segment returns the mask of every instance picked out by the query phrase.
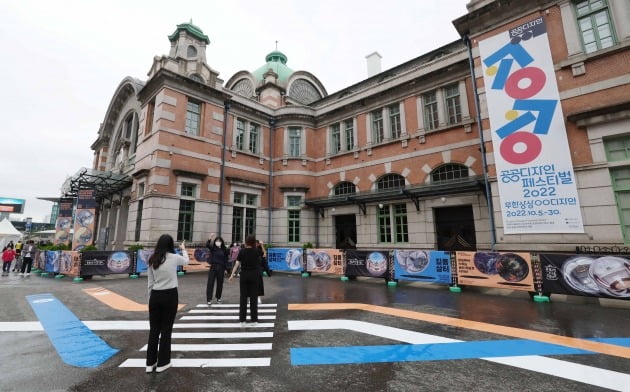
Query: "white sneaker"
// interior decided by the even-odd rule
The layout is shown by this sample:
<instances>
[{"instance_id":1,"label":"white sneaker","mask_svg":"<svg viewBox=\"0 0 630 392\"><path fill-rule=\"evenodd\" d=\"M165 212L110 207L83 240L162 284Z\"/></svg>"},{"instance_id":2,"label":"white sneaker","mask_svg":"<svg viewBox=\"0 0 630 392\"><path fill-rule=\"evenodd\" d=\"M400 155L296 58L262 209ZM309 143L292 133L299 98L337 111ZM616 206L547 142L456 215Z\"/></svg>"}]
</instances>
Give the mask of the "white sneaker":
<instances>
[{"instance_id":1,"label":"white sneaker","mask_svg":"<svg viewBox=\"0 0 630 392\"><path fill-rule=\"evenodd\" d=\"M27 277L30 276L30 273L26 273L25 277L26 275Z\"/></svg>"},{"instance_id":2,"label":"white sneaker","mask_svg":"<svg viewBox=\"0 0 630 392\"><path fill-rule=\"evenodd\" d=\"M150 366L146 366L146 370L145 368L146 373L150 373L154 371L156 367L157 363L154 363L156 364Z\"/></svg>"},{"instance_id":3,"label":"white sneaker","mask_svg":"<svg viewBox=\"0 0 630 392\"><path fill-rule=\"evenodd\" d=\"M160 373L166 370L171 367L172 367L172 363L170 361L169 363L163 366L156 367L156 372L159 373Z\"/></svg>"},{"instance_id":4,"label":"white sneaker","mask_svg":"<svg viewBox=\"0 0 630 392\"><path fill-rule=\"evenodd\" d=\"M19 276L23 277L24 275L24 273L19 273Z\"/></svg>"},{"instance_id":5,"label":"white sneaker","mask_svg":"<svg viewBox=\"0 0 630 392\"><path fill-rule=\"evenodd\" d=\"M258 322L251 322L247 324L250 326L257 326Z\"/></svg>"},{"instance_id":6,"label":"white sneaker","mask_svg":"<svg viewBox=\"0 0 630 392\"><path fill-rule=\"evenodd\" d=\"M240 322L240 327L243 328L247 325L246 324L245 322Z\"/></svg>"},{"instance_id":7,"label":"white sneaker","mask_svg":"<svg viewBox=\"0 0 630 392\"><path fill-rule=\"evenodd\" d=\"M222 304L222 301L219 297L217 300L217 304Z\"/></svg>"},{"instance_id":8,"label":"white sneaker","mask_svg":"<svg viewBox=\"0 0 630 392\"><path fill-rule=\"evenodd\" d=\"M257 299L258 304L262 304L262 302L261 297L258 297L258 301Z\"/></svg>"},{"instance_id":9,"label":"white sneaker","mask_svg":"<svg viewBox=\"0 0 630 392\"><path fill-rule=\"evenodd\" d=\"M212 301L208 301L210 302L207 302L208 307L211 307L212 303Z\"/></svg>"}]
</instances>

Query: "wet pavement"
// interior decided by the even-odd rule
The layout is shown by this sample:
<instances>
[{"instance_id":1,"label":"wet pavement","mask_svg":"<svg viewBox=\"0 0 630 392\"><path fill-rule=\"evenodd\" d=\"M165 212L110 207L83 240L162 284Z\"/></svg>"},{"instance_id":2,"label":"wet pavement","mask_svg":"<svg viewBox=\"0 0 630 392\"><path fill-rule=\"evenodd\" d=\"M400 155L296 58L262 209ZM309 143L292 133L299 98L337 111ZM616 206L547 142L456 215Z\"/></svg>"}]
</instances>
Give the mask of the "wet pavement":
<instances>
[{"instance_id":1,"label":"wet pavement","mask_svg":"<svg viewBox=\"0 0 630 392\"><path fill-rule=\"evenodd\" d=\"M265 279L264 317L258 326L241 329L236 320L224 319L236 314L234 306L204 308L206 273L191 273L180 278L179 303L187 305L178 312L174 338L173 367L162 374L145 374L144 359L148 331L130 321L146 321L149 313L133 309L147 303L146 278L98 277L78 284L66 279L8 276L0 279L0 391L365 391L532 391L571 391L630 390L630 360L627 354L630 343L630 301L554 296L551 303L534 303L526 292L464 288L462 293L452 293L444 286L404 282L393 288L374 278L341 283L338 277L309 277L279 273ZM64 362L46 332L33 330L35 324L15 324L39 320L27 296L50 293L117 353L95 367L73 367ZM223 304L232 305L238 303L238 281L224 284ZM99 323L121 321L115 325ZM254 333L250 336L230 334ZM321 308L308 308L317 303Z\"/></svg>"}]
</instances>

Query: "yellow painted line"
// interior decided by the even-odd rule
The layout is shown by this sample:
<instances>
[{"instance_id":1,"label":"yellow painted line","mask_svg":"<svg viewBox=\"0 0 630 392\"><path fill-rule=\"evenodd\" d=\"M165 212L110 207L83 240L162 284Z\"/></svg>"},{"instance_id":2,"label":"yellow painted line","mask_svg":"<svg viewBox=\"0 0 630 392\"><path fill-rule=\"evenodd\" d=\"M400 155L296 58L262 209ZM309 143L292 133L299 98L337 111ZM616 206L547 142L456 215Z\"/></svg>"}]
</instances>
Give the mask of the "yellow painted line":
<instances>
[{"instance_id":1,"label":"yellow painted line","mask_svg":"<svg viewBox=\"0 0 630 392\"><path fill-rule=\"evenodd\" d=\"M83 289L84 292L89 295L108 306L116 310L127 311L148 312L148 304L140 304L125 297L102 287L97 287L95 288L91 288ZM186 306L185 304L178 304L178 310L180 310Z\"/></svg>"},{"instance_id":2,"label":"yellow painted line","mask_svg":"<svg viewBox=\"0 0 630 392\"><path fill-rule=\"evenodd\" d=\"M536 331L481 322L412 311L359 303L321 303L317 304L288 304L288 310L361 310L393 316L400 317L463 328L503 335L521 339L528 339L580 349L623 358L630 359L630 348L611 344L597 342Z\"/></svg>"}]
</instances>

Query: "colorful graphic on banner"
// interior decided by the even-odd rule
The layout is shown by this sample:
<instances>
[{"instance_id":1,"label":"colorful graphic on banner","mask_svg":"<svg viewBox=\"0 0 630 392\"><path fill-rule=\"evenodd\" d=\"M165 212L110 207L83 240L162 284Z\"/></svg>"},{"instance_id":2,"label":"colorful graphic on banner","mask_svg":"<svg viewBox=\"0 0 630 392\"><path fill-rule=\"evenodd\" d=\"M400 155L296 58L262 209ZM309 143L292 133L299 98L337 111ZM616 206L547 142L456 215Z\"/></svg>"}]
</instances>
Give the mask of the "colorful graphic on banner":
<instances>
[{"instance_id":1,"label":"colorful graphic on banner","mask_svg":"<svg viewBox=\"0 0 630 392\"><path fill-rule=\"evenodd\" d=\"M346 250L346 269L345 274L349 276L385 277L387 277L389 260L388 251L368 251Z\"/></svg>"},{"instance_id":2,"label":"colorful graphic on banner","mask_svg":"<svg viewBox=\"0 0 630 392\"><path fill-rule=\"evenodd\" d=\"M45 255L45 261L44 270L45 272L54 273L59 272L59 265L60 251L42 251Z\"/></svg>"},{"instance_id":3,"label":"colorful graphic on banner","mask_svg":"<svg viewBox=\"0 0 630 392\"><path fill-rule=\"evenodd\" d=\"M538 233L584 233L572 163L566 132L544 18L540 17L508 31L479 42L488 110L491 125L494 154L505 234Z\"/></svg>"},{"instance_id":4,"label":"colorful graphic on banner","mask_svg":"<svg viewBox=\"0 0 630 392\"><path fill-rule=\"evenodd\" d=\"M140 249L142 250L137 250L136 255L136 270L135 272L139 273L143 273L147 272L149 259L154 252L154 249Z\"/></svg>"},{"instance_id":5,"label":"colorful graphic on banner","mask_svg":"<svg viewBox=\"0 0 630 392\"><path fill-rule=\"evenodd\" d=\"M187 248L187 252L189 256L189 264L183 267L187 271L209 271L209 265L207 261L209 256L209 249L204 247L200 248L195 248L191 249Z\"/></svg>"},{"instance_id":6,"label":"colorful graphic on banner","mask_svg":"<svg viewBox=\"0 0 630 392\"><path fill-rule=\"evenodd\" d=\"M35 266L41 270L44 270L46 265L46 251L39 251L35 259Z\"/></svg>"},{"instance_id":7,"label":"colorful graphic on banner","mask_svg":"<svg viewBox=\"0 0 630 392\"><path fill-rule=\"evenodd\" d=\"M97 275L120 274L128 274L132 273L134 268L133 263L133 252L129 251L86 251L88 252L83 252L81 264L81 275Z\"/></svg>"},{"instance_id":8,"label":"colorful graphic on banner","mask_svg":"<svg viewBox=\"0 0 630 392\"><path fill-rule=\"evenodd\" d=\"M79 275L79 269L80 265L81 257L80 253L75 251L61 251L59 262L59 273L61 274L77 276Z\"/></svg>"},{"instance_id":9,"label":"colorful graphic on banner","mask_svg":"<svg viewBox=\"0 0 630 392\"><path fill-rule=\"evenodd\" d=\"M341 275L343 274L343 257L341 251L336 249L307 249L307 263L306 270L310 272L317 272Z\"/></svg>"},{"instance_id":10,"label":"colorful graphic on banner","mask_svg":"<svg viewBox=\"0 0 630 392\"><path fill-rule=\"evenodd\" d=\"M74 225L74 232L72 246L72 250L76 251L86 246L93 244L94 236L95 215L96 209L95 190L91 189L84 189L78 191L77 206Z\"/></svg>"},{"instance_id":11,"label":"colorful graphic on banner","mask_svg":"<svg viewBox=\"0 0 630 392\"><path fill-rule=\"evenodd\" d=\"M394 270L394 278L401 280L420 281L445 284L451 284L451 279L450 256L449 252L439 251L409 250L393 250Z\"/></svg>"},{"instance_id":12,"label":"colorful graphic on banner","mask_svg":"<svg viewBox=\"0 0 630 392\"><path fill-rule=\"evenodd\" d=\"M531 291L535 291L534 284L534 276L531 263L531 255L528 253L508 253L486 252L456 252L457 272L457 276L458 284L487 287Z\"/></svg>"},{"instance_id":13,"label":"colorful graphic on banner","mask_svg":"<svg viewBox=\"0 0 630 392\"><path fill-rule=\"evenodd\" d=\"M71 240L70 231L72 227L72 219L74 202L74 198L60 198L59 201L59 209L57 218L55 224L55 236L53 241L55 245L65 244Z\"/></svg>"},{"instance_id":14,"label":"colorful graphic on banner","mask_svg":"<svg viewBox=\"0 0 630 392\"><path fill-rule=\"evenodd\" d=\"M267 251L267 255L268 265L271 270L280 271L303 271L302 258L303 248L269 248Z\"/></svg>"},{"instance_id":15,"label":"colorful graphic on banner","mask_svg":"<svg viewBox=\"0 0 630 392\"><path fill-rule=\"evenodd\" d=\"M630 257L614 255L578 255L556 254L540 254L539 257L542 265L543 285L543 291L552 293L614 298L621 299L630 299Z\"/></svg>"}]
</instances>

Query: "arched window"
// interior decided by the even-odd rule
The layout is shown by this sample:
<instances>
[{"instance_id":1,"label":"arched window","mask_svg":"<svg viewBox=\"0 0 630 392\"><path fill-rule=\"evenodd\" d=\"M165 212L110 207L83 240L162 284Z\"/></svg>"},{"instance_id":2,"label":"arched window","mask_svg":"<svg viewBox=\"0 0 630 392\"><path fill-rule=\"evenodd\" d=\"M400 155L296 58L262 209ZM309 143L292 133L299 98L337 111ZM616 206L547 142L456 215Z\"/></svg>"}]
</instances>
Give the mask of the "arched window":
<instances>
[{"instance_id":1,"label":"arched window","mask_svg":"<svg viewBox=\"0 0 630 392\"><path fill-rule=\"evenodd\" d=\"M346 181L345 181L336 185L334 189L334 195L343 195L352 194L356 193L356 187L354 183Z\"/></svg>"},{"instance_id":2,"label":"arched window","mask_svg":"<svg viewBox=\"0 0 630 392\"><path fill-rule=\"evenodd\" d=\"M308 105L322 98L318 91L311 83L304 79L299 79L292 83L289 92L289 96L301 103L305 105Z\"/></svg>"},{"instance_id":3,"label":"arched window","mask_svg":"<svg viewBox=\"0 0 630 392\"><path fill-rule=\"evenodd\" d=\"M197 56L197 51L195 47L191 45L190 44L187 48L187 57L189 58L193 58Z\"/></svg>"},{"instance_id":4,"label":"arched window","mask_svg":"<svg viewBox=\"0 0 630 392\"><path fill-rule=\"evenodd\" d=\"M245 78L244 78L240 80L233 86L232 90L236 92L237 94L250 98L254 95L254 88L250 80Z\"/></svg>"},{"instance_id":5,"label":"arched window","mask_svg":"<svg viewBox=\"0 0 630 392\"><path fill-rule=\"evenodd\" d=\"M383 190L401 188L405 187L405 180L403 176L396 174L388 174L381 177L377 182L377 190Z\"/></svg>"},{"instance_id":6,"label":"arched window","mask_svg":"<svg viewBox=\"0 0 630 392\"><path fill-rule=\"evenodd\" d=\"M435 183L444 182L456 181L456 180L469 177L469 171L468 167L464 165L458 164L449 163L441 166L437 168L431 172L431 181Z\"/></svg>"},{"instance_id":7,"label":"arched window","mask_svg":"<svg viewBox=\"0 0 630 392\"><path fill-rule=\"evenodd\" d=\"M131 141L130 154L134 154L136 152L138 140L138 133L139 125L138 116L134 113L133 118L134 116L134 119L132 127L132 137Z\"/></svg>"}]
</instances>

